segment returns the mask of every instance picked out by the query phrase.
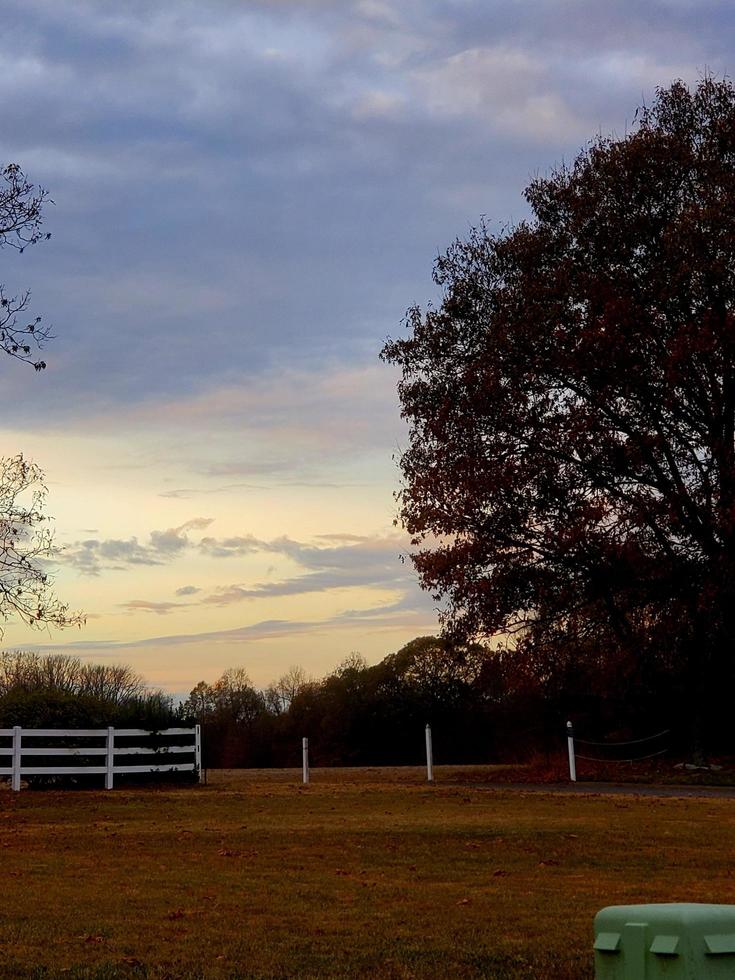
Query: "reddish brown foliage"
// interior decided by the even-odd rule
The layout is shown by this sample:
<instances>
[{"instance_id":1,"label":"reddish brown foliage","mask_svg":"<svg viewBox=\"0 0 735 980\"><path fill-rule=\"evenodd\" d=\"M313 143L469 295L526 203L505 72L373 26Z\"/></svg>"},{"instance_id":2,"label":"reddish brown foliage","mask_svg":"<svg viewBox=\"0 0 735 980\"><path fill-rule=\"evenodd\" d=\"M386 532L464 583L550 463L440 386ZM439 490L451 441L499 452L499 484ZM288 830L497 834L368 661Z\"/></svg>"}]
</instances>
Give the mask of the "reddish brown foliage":
<instances>
[{"instance_id":1,"label":"reddish brown foliage","mask_svg":"<svg viewBox=\"0 0 735 980\"><path fill-rule=\"evenodd\" d=\"M447 605L446 625L465 635L518 631L536 643L569 635L577 652L601 635L624 656L666 650L703 707L729 673L735 602L735 90L730 82L705 78L692 92L681 82L659 91L653 106L640 112L635 130L621 140L597 139L571 165L531 183L525 194L534 218L495 236L483 225L437 260L435 277L445 296L439 308L408 312L409 337L387 343L382 356L401 367L400 398L412 435L400 462L404 478L400 515L418 548L414 560L424 586Z\"/></svg>"}]
</instances>

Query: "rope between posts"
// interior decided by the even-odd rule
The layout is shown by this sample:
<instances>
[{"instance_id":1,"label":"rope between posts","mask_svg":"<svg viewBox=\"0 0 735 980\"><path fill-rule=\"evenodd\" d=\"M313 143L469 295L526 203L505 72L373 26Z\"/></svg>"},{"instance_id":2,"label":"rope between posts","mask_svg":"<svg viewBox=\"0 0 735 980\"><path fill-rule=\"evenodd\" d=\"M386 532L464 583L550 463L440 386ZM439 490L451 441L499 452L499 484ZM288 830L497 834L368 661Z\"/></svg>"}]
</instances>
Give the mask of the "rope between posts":
<instances>
[{"instance_id":1,"label":"rope between posts","mask_svg":"<svg viewBox=\"0 0 735 980\"><path fill-rule=\"evenodd\" d=\"M575 753L575 758L587 761L591 761L603 763L629 763L642 761L662 755L670 750L666 748L664 749L644 756L626 759L615 759L605 758L589 757Z\"/></svg>"},{"instance_id":2,"label":"rope between posts","mask_svg":"<svg viewBox=\"0 0 735 980\"><path fill-rule=\"evenodd\" d=\"M626 741L614 742L598 742L579 738L575 735L573 736L575 743L581 743L592 746L608 748L638 744L654 740L670 733L671 729L666 729L654 735L639 739Z\"/></svg>"}]
</instances>

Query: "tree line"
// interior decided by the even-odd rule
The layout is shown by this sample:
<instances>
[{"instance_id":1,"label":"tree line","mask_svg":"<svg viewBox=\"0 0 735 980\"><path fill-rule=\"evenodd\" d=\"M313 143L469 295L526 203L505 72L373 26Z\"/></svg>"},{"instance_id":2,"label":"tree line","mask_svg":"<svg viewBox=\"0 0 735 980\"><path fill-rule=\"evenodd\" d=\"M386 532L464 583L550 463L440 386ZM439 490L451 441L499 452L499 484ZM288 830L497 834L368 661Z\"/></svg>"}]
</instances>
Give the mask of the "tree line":
<instances>
[{"instance_id":1,"label":"tree line","mask_svg":"<svg viewBox=\"0 0 735 980\"><path fill-rule=\"evenodd\" d=\"M436 763L455 764L517 762L541 755L544 762L564 752L566 719L573 718L580 732L592 738L635 737L663 728L673 728L671 744L674 750L682 746L687 734L680 715L688 699L684 678L671 671L666 657L642 679L638 672L613 668L606 648L589 649L585 657L561 653L556 646L515 649L505 646L454 643L444 637L419 637L373 666L354 653L322 679L310 678L297 666L263 689L255 688L244 669L227 670L214 684L199 682L181 707L182 717L202 724L205 766L226 768L299 766L302 737L309 737L311 762L314 766L391 765L419 764L423 761L425 724L432 725ZM732 739L723 724L721 744Z\"/></svg>"},{"instance_id":2,"label":"tree line","mask_svg":"<svg viewBox=\"0 0 735 980\"><path fill-rule=\"evenodd\" d=\"M138 727L156 730L173 725L181 715L169 694L149 687L141 676L127 665L85 663L78 658L59 654L46 655L25 651L2 651L0 655L0 728L10 728L16 725L26 728L71 728Z\"/></svg>"},{"instance_id":3,"label":"tree line","mask_svg":"<svg viewBox=\"0 0 735 980\"><path fill-rule=\"evenodd\" d=\"M301 738L308 737L313 766L421 764L425 724L432 726L437 764L521 762L540 755L546 760L563 754L566 719L573 718L579 734L598 739L640 737L666 727L673 730L671 745L675 751L686 746L687 677L668 656L648 660L646 673L612 655L602 638L581 656L555 644L514 647L456 643L440 636L420 636L372 666L354 652L323 678L312 678L300 667L293 667L266 687L256 687L243 667L227 669L215 682L200 681L182 703L148 685L129 665L88 664L75 657L18 651L0 653L0 728L103 728L109 725L153 730L201 723L206 768L283 767L300 765ZM723 720L715 747L726 752L732 745L732 735Z\"/></svg>"}]
</instances>

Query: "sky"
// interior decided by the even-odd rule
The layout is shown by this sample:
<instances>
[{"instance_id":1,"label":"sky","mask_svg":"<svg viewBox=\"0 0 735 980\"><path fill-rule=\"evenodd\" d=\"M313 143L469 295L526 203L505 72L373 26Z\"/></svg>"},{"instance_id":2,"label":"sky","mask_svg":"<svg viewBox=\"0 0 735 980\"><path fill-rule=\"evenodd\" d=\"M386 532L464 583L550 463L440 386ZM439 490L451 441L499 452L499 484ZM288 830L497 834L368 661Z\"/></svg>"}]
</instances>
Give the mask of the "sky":
<instances>
[{"instance_id":1,"label":"sky","mask_svg":"<svg viewBox=\"0 0 735 980\"><path fill-rule=\"evenodd\" d=\"M608 2L434 0L197 0L5 0L3 7L1 163L15 162L51 195L44 224L52 239L25 251L2 250L0 280L10 292L32 289L30 312L54 328L43 373L6 359L0 363L0 456L22 452L45 470L58 546L54 590L88 617L84 629L38 633L8 622L2 646L71 653L93 661L130 663L152 684L180 694L234 666L245 667L256 685L265 685L296 663L320 677L354 651L375 663L416 636L437 632L436 603L417 586L405 533L394 523L399 477L395 458L407 441L396 394L396 372L377 357L387 337L401 335L406 308L438 300L431 276L435 257L483 217L498 228L526 216L522 191L531 178L574 156L598 133L622 135L632 127L636 106L651 101L657 86L731 72L735 10L730 3L663 0Z\"/></svg>"}]
</instances>

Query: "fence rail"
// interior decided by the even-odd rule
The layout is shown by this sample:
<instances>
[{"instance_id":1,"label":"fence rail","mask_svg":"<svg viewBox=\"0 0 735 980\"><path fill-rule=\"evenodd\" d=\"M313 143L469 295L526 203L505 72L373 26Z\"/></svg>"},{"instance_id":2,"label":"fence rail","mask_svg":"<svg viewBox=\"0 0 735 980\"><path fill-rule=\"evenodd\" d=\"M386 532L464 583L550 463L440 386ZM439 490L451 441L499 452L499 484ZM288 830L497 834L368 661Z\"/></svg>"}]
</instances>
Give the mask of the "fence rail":
<instances>
[{"instance_id":1,"label":"fence rail","mask_svg":"<svg viewBox=\"0 0 735 980\"><path fill-rule=\"evenodd\" d=\"M12 739L12 745L0 746L0 776L10 776L13 791L20 790L22 777L38 775L64 775L97 774L105 776L105 789L113 789L115 775L151 772L197 771L201 775L201 727L197 725L191 728L171 728L153 732L143 729L116 729L112 727L101 729L24 729L18 726L10 729L0 729L0 739ZM87 765L55 764L32 765L23 760L35 757L65 757L64 762L73 758L104 756L104 764ZM185 743L153 746L116 744L116 739L125 738L155 739L174 738L191 740ZM105 740L105 745L38 746L38 739L63 738L74 741L89 739ZM150 756L159 757L143 764L117 764L116 757ZM158 762L160 756L193 754L194 762Z\"/></svg>"}]
</instances>

